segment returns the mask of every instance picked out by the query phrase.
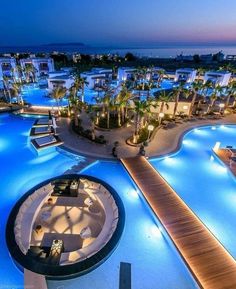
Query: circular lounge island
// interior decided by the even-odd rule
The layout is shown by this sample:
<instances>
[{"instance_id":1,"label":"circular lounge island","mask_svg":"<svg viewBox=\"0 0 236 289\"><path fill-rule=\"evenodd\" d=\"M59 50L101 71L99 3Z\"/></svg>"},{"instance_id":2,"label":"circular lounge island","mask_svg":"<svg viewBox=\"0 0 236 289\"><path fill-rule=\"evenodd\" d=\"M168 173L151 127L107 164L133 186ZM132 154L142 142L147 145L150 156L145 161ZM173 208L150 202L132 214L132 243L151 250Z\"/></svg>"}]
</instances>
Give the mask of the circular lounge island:
<instances>
[{"instance_id":1,"label":"circular lounge island","mask_svg":"<svg viewBox=\"0 0 236 289\"><path fill-rule=\"evenodd\" d=\"M92 177L83 175L63 175L63 176L51 179L39 185L28 192L19 200L13 209L9 217L6 230L6 240L10 253L19 268L29 270L35 273L43 275L50 279L64 279L71 278L88 273L104 262L115 249L122 234L124 226L125 218L124 208L120 198L114 190L104 182Z\"/></svg>"}]
</instances>

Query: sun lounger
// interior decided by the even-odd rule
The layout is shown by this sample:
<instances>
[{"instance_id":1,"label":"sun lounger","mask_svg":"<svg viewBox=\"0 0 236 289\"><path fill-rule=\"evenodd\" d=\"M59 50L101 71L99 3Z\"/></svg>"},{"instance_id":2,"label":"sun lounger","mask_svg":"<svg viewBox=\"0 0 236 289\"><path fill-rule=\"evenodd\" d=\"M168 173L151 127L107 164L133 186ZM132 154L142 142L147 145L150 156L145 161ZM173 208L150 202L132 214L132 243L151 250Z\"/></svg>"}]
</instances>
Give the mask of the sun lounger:
<instances>
[{"instance_id":1,"label":"sun lounger","mask_svg":"<svg viewBox=\"0 0 236 289\"><path fill-rule=\"evenodd\" d=\"M63 143L58 136L52 135L46 135L48 136L39 137L31 140L31 142L36 149L38 150L50 147L58 146L62 144L64 144Z\"/></svg>"},{"instance_id":2,"label":"sun lounger","mask_svg":"<svg viewBox=\"0 0 236 289\"><path fill-rule=\"evenodd\" d=\"M37 120L36 120L33 126L34 127L38 127L42 126L40 127L47 126L52 126L52 120L48 118L42 118Z\"/></svg>"},{"instance_id":3,"label":"sun lounger","mask_svg":"<svg viewBox=\"0 0 236 289\"><path fill-rule=\"evenodd\" d=\"M40 147L46 145L55 143L57 141L55 137L53 136L46 136L39 138L35 140L36 142Z\"/></svg>"},{"instance_id":4,"label":"sun lounger","mask_svg":"<svg viewBox=\"0 0 236 289\"><path fill-rule=\"evenodd\" d=\"M43 136L46 136L54 133L54 129L50 126L41 126L37 127L32 127L30 134L30 136L35 138Z\"/></svg>"}]
</instances>

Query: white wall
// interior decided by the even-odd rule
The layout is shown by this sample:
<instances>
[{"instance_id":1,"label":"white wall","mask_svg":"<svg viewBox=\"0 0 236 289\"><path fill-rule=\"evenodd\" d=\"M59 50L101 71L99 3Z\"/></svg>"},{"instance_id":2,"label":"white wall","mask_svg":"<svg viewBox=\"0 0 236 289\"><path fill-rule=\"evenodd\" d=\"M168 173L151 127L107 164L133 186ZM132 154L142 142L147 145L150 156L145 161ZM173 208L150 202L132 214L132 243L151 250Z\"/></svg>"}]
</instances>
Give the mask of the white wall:
<instances>
[{"instance_id":1,"label":"white wall","mask_svg":"<svg viewBox=\"0 0 236 289\"><path fill-rule=\"evenodd\" d=\"M211 79L216 79L216 84L222 86L227 86L229 83L231 77L231 73L227 73L213 72L206 72L204 78L204 82L206 82Z\"/></svg>"}]
</instances>

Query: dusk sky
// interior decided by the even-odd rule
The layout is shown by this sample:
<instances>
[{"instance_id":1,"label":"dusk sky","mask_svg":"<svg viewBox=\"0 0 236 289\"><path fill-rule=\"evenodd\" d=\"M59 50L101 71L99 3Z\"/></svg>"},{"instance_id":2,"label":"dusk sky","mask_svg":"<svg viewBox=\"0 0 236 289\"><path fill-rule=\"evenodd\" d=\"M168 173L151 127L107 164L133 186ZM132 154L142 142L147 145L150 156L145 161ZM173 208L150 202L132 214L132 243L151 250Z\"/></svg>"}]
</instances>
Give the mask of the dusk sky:
<instances>
[{"instance_id":1,"label":"dusk sky","mask_svg":"<svg viewBox=\"0 0 236 289\"><path fill-rule=\"evenodd\" d=\"M165 43L213 43L236 44L236 0L230 0L110 0L1 0L1 6L0 29L0 46L42 44L61 42L82 42L86 44L97 46L153 46Z\"/></svg>"}]
</instances>

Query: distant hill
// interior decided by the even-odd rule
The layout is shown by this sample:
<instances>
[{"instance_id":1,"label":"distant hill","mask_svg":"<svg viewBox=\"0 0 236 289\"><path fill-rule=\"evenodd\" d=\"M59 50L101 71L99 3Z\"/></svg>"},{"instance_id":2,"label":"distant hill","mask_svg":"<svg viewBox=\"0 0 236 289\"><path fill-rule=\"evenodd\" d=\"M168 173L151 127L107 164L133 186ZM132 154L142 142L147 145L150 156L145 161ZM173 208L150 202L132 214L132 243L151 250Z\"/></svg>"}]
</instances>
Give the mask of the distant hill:
<instances>
[{"instance_id":1,"label":"distant hill","mask_svg":"<svg viewBox=\"0 0 236 289\"><path fill-rule=\"evenodd\" d=\"M55 46L53 47L58 46L56 47L63 46L77 46L75 47L82 46L82 47L87 46L83 43L77 42L74 42L70 43L53 43L42 45L43 46Z\"/></svg>"}]
</instances>

